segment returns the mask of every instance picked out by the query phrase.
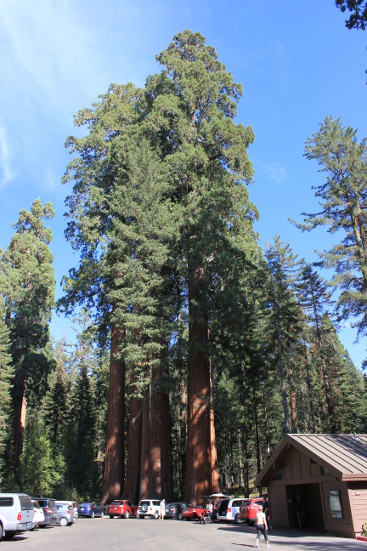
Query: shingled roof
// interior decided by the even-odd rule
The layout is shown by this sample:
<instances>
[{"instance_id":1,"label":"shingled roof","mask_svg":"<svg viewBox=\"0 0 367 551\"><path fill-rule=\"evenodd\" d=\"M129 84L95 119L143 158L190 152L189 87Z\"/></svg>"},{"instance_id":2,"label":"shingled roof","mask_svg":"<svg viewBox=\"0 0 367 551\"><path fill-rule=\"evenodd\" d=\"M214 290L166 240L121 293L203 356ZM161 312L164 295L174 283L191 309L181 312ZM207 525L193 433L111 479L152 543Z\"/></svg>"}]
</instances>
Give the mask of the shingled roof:
<instances>
[{"instance_id":1,"label":"shingled roof","mask_svg":"<svg viewBox=\"0 0 367 551\"><path fill-rule=\"evenodd\" d=\"M367 480L367 434L352 435L338 434L287 434L277 448L255 480L255 486L265 486L267 481L271 478L273 472L272 468L280 457L286 448L291 445L336 476L339 479L344 481L363 480Z\"/></svg>"}]
</instances>

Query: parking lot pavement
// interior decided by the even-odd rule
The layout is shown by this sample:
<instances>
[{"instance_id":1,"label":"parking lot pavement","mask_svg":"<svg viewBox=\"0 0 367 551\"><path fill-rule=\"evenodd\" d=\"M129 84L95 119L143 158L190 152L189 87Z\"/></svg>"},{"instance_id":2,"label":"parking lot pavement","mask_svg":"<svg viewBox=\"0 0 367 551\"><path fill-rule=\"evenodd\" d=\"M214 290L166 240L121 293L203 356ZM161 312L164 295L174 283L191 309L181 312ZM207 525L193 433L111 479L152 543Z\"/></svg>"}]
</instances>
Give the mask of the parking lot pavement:
<instances>
[{"instance_id":1,"label":"parking lot pavement","mask_svg":"<svg viewBox=\"0 0 367 551\"><path fill-rule=\"evenodd\" d=\"M56 551L125 551L129 549L136 551L205 551L247 551L254 548L255 540L255 529L242 525L233 525L225 523L218 523L203 526L195 522L170 520L136 519L105 519L78 519L74 526L45 528L22 534L0 544L0 551L37 551L44 549ZM367 551L367 544L350 539L329 537L324 535L310 535L287 531L276 531L270 534L271 550L276 551L324 551L343 550L348 551L363 550ZM265 549L265 542L261 541L260 548Z\"/></svg>"}]
</instances>

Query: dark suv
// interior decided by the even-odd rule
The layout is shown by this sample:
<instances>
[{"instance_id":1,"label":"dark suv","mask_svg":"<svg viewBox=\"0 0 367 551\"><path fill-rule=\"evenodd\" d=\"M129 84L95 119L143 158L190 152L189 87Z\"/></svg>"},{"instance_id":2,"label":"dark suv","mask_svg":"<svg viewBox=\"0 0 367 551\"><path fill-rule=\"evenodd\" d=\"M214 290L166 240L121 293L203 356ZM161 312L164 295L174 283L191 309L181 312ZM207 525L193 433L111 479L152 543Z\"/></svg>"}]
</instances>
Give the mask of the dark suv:
<instances>
[{"instance_id":1,"label":"dark suv","mask_svg":"<svg viewBox=\"0 0 367 551\"><path fill-rule=\"evenodd\" d=\"M37 501L42 508L44 512L44 521L42 524L42 526L57 524L58 522L58 518L56 502L54 498L34 497L33 500Z\"/></svg>"}]
</instances>

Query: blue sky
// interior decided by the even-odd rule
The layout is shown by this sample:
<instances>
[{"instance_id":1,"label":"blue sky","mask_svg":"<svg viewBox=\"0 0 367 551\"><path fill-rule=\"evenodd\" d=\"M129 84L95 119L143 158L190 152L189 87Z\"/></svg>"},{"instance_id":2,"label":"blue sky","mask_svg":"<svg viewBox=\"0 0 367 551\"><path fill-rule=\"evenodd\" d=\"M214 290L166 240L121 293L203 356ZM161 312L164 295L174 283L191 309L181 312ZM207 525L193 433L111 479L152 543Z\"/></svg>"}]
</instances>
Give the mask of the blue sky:
<instances>
[{"instance_id":1,"label":"blue sky","mask_svg":"<svg viewBox=\"0 0 367 551\"><path fill-rule=\"evenodd\" d=\"M79 260L65 240L64 199L71 189L61 185L61 179L70 157L64 146L65 138L74 132L73 114L97 100L98 95L106 92L111 82L122 83L130 81L142 87L148 75L160 70L154 57L166 47L176 33L186 28L201 32L216 49L220 59L245 88L236 120L254 128L255 142L248 150L255 169L254 183L250 186L250 197L259 209L261 218L256 227L263 245L277 234L292 246L295 253L309 261L316 260L314 249L328 249L332 241L324 229L303 234L288 222L288 218L300 219L300 212L313 212L318 208L310 186L323 182L315 163L303 158L305 140L316 131L327 114L341 118L343 123L357 129L359 139L367 137L366 32L348 31L344 25L345 16L334 6L334 0L230 0L226 3L215 0L103 0L57 0L2 0L0 4L0 63L1 69L0 110L0 248L6 248L13 232L11 225L17 218L21 208L29 209L34 199L53 202L57 214L51 225L54 238L52 247L57 284L56 295L61 296L60 279ZM355 332L346 323L339 335L358 367L365 356L366 340L354 344ZM54 315L51 328L54 337L73 337L69 321Z\"/></svg>"}]
</instances>

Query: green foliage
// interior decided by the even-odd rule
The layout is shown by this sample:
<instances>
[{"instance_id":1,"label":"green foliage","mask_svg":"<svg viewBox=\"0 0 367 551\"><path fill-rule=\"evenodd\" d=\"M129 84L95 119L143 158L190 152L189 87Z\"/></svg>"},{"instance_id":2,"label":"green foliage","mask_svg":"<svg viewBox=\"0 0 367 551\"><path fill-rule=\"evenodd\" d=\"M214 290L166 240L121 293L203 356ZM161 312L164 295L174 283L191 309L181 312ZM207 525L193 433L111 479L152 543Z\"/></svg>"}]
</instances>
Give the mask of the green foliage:
<instances>
[{"instance_id":1,"label":"green foliage","mask_svg":"<svg viewBox=\"0 0 367 551\"><path fill-rule=\"evenodd\" d=\"M11 382L14 374L11 361L10 348L10 339L9 330L5 323L5 317L4 300L0 295L0 483L1 485L4 466L4 456L5 448L10 436L10 428Z\"/></svg>"},{"instance_id":2,"label":"green foliage","mask_svg":"<svg viewBox=\"0 0 367 551\"><path fill-rule=\"evenodd\" d=\"M21 459L21 486L22 490L34 496L51 495L54 487L59 483L62 478L65 465L59 461L55 462L53 455L51 443L47 436L42 419L37 413L33 413L28 419L24 450Z\"/></svg>"},{"instance_id":3,"label":"green foliage","mask_svg":"<svg viewBox=\"0 0 367 551\"><path fill-rule=\"evenodd\" d=\"M367 144L365 139L358 143L355 130L350 127L343 127L340 120L328 116L320 126L320 130L307 140L305 147L305 157L317 160L320 166L320 172L326 172L326 180L324 184L315 187L315 196L319 198L321 210L317 213L311 214L303 213L305 223L296 225L304 231L308 231L320 226L327 226L330 233L342 235L342 240L334 245L329 251L319 253L322 266L333 269L335 274L331 282L334 287L338 287L341 292L338 298L339 311L343 319L353 317L357 318L356 324L360 333L364 335L367 325L366 300L367 286L367 254L365 228L367 156Z\"/></svg>"},{"instance_id":4,"label":"green foliage","mask_svg":"<svg viewBox=\"0 0 367 551\"><path fill-rule=\"evenodd\" d=\"M366 0L335 0L336 5L344 14L347 10L350 12L349 19L346 20L346 27L349 29L353 29L353 28L365 30L367 23L367 4Z\"/></svg>"}]
</instances>

